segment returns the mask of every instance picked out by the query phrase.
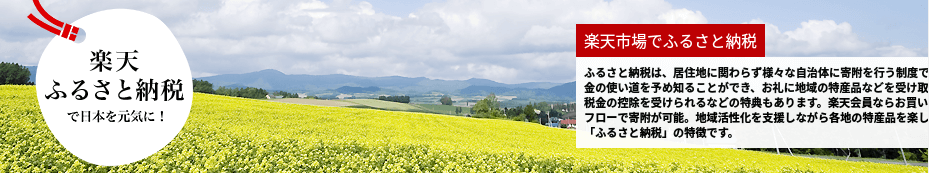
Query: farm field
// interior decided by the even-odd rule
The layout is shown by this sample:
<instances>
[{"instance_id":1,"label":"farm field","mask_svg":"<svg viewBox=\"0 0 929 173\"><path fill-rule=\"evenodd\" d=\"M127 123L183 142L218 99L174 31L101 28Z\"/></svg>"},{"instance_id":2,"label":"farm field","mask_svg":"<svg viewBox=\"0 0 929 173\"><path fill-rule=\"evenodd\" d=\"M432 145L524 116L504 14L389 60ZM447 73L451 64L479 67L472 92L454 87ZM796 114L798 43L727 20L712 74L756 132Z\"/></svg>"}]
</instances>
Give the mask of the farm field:
<instances>
[{"instance_id":1,"label":"farm field","mask_svg":"<svg viewBox=\"0 0 929 173\"><path fill-rule=\"evenodd\" d=\"M289 98L286 98L282 99L271 99L266 101L269 101L286 103L303 104L307 105L324 106L336 107L353 106L357 106L361 104L359 104L348 102L332 100L327 100L309 99Z\"/></svg>"},{"instance_id":2,"label":"farm field","mask_svg":"<svg viewBox=\"0 0 929 173\"><path fill-rule=\"evenodd\" d=\"M409 104L387 101L371 99L346 99L342 100L338 100L344 102L358 104L375 108L389 110L412 111L422 110L420 108Z\"/></svg>"},{"instance_id":3,"label":"farm field","mask_svg":"<svg viewBox=\"0 0 929 173\"><path fill-rule=\"evenodd\" d=\"M35 86L0 86L0 159L0 172L262 172L547 172L927 172L927 168L923 167L785 156L761 152L727 149L576 149L574 131L546 127L536 124L503 120L481 119L432 114L290 104L195 93L190 117L178 136L164 148L146 159L130 164L112 167L97 166L82 161L69 153L55 139L45 124L37 103Z\"/></svg>"},{"instance_id":4,"label":"farm field","mask_svg":"<svg viewBox=\"0 0 929 173\"><path fill-rule=\"evenodd\" d=\"M457 106L444 105L428 104L415 104L421 108L433 112L452 115L453 115L457 114L455 113ZM461 115L468 114L470 113L470 107L461 107L462 109Z\"/></svg>"}]
</instances>

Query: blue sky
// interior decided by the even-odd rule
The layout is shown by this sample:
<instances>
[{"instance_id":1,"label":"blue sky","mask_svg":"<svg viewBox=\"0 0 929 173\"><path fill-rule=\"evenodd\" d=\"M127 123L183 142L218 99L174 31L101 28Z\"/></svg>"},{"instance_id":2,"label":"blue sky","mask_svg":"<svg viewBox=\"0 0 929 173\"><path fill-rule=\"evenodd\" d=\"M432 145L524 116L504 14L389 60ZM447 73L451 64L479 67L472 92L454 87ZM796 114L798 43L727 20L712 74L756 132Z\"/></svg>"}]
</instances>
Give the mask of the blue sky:
<instances>
[{"instance_id":1,"label":"blue sky","mask_svg":"<svg viewBox=\"0 0 929 173\"><path fill-rule=\"evenodd\" d=\"M709 23L740 23L755 19L761 19L767 23L773 24L781 28L800 28L800 22L808 20L833 20L837 22L848 22L864 41L873 42L887 42L908 47L925 48L929 42L927 35L929 28L927 6L929 1L919 0L888 1L836 0L821 0L813 1L791 0L767 1L721 0L690 1L684 0L667 0L676 8L684 8L701 11L703 15L707 17Z\"/></svg>"},{"instance_id":2,"label":"blue sky","mask_svg":"<svg viewBox=\"0 0 929 173\"><path fill-rule=\"evenodd\" d=\"M927 56L927 24L927 1L771 1L589 0L556 0L536 1L514 0L418 0L398 1L376 0L363 1L353 0L161 0L139 1L105 0L42 0L43 6L56 18L69 23L96 11L118 8L133 9L149 13L161 19L172 31L185 51L194 77L251 72L266 69L276 69L288 74L343 74L361 76L400 76L458 80L482 77L504 83L543 82L569 82L575 80L574 26L581 23L766 23L766 56ZM36 65L43 49L54 36L34 25L24 16L36 12L30 0L7 0L0 3L0 61Z\"/></svg>"},{"instance_id":3,"label":"blue sky","mask_svg":"<svg viewBox=\"0 0 929 173\"><path fill-rule=\"evenodd\" d=\"M374 10L385 13L389 15L398 16L405 16L416 11L421 8L427 3L440 2L444 2L440 0L405 0L401 1L395 0L370 0L366 2L370 2L374 7ZM326 3L332 2L332 0L325 0Z\"/></svg>"}]
</instances>

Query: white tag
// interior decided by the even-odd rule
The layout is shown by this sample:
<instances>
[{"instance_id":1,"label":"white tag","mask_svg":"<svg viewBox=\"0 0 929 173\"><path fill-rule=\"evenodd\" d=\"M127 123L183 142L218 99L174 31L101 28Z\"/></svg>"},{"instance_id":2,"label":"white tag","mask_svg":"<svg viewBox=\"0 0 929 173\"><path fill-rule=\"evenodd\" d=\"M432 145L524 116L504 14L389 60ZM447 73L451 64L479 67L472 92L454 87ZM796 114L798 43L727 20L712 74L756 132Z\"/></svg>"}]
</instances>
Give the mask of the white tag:
<instances>
[{"instance_id":1,"label":"white tag","mask_svg":"<svg viewBox=\"0 0 929 173\"><path fill-rule=\"evenodd\" d=\"M56 36L42 54L37 71L36 87L39 103L47 125L61 144L74 155L90 163L109 166L131 163L145 158L158 151L169 143L183 127L188 117L193 97L191 75L187 60L179 44L167 26L155 16L139 11L123 9L115 9L97 12L86 16L72 23L86 33L86 38L81 44ZM104 88L100 81L108 84ZM148 93L147 97L139 93ZM56 87L54 82L61 84Z\"/></svg>"}]
</instances>

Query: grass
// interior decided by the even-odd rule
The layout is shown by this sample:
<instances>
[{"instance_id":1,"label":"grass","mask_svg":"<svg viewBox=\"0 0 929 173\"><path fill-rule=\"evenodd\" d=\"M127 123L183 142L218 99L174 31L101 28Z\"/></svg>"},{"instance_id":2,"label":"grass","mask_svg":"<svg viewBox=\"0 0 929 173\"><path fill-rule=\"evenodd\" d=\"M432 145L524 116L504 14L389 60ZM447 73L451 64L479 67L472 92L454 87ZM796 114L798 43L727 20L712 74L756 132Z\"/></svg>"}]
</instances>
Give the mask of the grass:
<instances>
[{"instance_id":1,"label":"grass","mask_svg":"<svg viewBox=\"0 0 929 173\"><path fill-rule=\"evenodd\" d=\"M302 104L320 106L327 106L342 107L361 106L358 104L347 102L331 100L308 99L292 98L284 98L282 99L271 99L267 101L270 101L287 103Z\"/></svg>"},{"instance_id":2,"label":"grass","mask_svg":"<svg viewBox=\"0 0 929 173\"><path fill-rule=\"evenodd\" d=\"M418 106L422 108L423 109L431 111L437 113L452 115L460 115L469 114L471 108L467 107L459 107L462 108L462 112L460 114L456 114L456 108L460 108L456 106L446 105L425 104L416 104L416 106Z\"/></svg>"},{"instance_id":3,"label":"grass","mask_svg":"<svg viewBox=\"0 0 929 173\"><path fill-rule=\"evenodd\" d=\"M346 99L341 101L358 104L370 107L387 110L412 111L424 111L420 108L410 104L402 103L387 101L371 99Z\"/></svg>"}]
</instances>

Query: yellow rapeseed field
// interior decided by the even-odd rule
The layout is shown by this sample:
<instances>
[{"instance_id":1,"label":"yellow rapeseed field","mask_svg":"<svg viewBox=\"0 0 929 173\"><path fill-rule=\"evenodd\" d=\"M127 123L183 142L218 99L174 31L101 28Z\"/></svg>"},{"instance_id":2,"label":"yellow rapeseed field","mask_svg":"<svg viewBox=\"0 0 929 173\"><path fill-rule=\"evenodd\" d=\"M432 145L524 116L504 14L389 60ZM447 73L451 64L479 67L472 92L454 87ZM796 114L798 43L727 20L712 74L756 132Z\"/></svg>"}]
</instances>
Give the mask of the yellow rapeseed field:
<instances>
[{"instance_id":1,"label":"yellow rapeseed field","mask_svg":"<svg viewBox=\"0 0 929 173\"><path fill-rule=\"evenodd\" d=\"M795 157L732 149L575 149L575 131L550 128L534 124L502 120L478 119L442 115L303 105L272 102L196 93L193 97L193 107L186 125L176 138L162 150L143 160L130 164L112 167L98 166L82 161L65 150L57 141L46 126L37 103L34 86L0 86L0 172L927 172L927 167L922 167Z\"/></svg>"}]
</instances>

